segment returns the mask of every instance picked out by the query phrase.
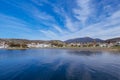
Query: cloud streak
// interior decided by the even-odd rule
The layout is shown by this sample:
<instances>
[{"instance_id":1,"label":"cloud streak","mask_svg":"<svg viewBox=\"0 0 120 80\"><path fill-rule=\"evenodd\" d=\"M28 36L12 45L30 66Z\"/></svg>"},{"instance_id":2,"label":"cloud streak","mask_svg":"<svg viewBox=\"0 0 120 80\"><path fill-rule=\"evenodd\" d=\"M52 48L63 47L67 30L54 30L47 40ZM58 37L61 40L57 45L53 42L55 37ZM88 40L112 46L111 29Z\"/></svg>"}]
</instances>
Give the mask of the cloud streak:
<instances>
[{"instance_id":1,"label":"cloud streak","mask_svg":"<svg viewBox=\"0 0 120 80\"><path fill-rule=\"evenodd\" d=\"M81 22L84 24L89 16L91 12L90 4L90 0L78 0L76 1L77 5L77 8L75 9L73 9L73 11L75 15L74 15L79 21L80 19L80 23Z\"/></svg>"},{"instance_id":2,"label":"cloud streak","mask_svg":"<svg viewBox=\"0 0 120 80\"><path fill-rule=\"evenodd\" d=\"M117 1L111 1L111 0L105 3L105 1L103 0L100 1L102 2L91 0L69 0L63 1L61 2L60 0L56 1L40 0L34 1L36 0L31 0L25 1L23 0L19 2L20 1L16 1L10 0L9 1L1 0L0 3L4 4L5 6L6 4L11 8L9 11L8 7L2 6L1 4L0 9L0 19L1 33L0 37L3 37L3 33L5 31L6 31L10 33L14 33L8 36L11 37L16 37L20 36L21 38L38 39L47 39L47 40L51 39L55 39L64 40L72 38L88 36L90 37L99 38L105 39L115 37L119 37L120 35L119 31L120 29L120 15L119 17L120 11L120 6ZM19 11L17 12L13 11L15 10ZM16 34L15 36L13 35L15 33ZM6 36L4 36L4 37L8 37ZM113 6L116 5L115 7ZM7 11L8 9L8 13Z\"/></svg>"},{"instance_id":3,"label":"cloud streak","mask_svg":"<svg viewBox=\"0 0 120 80\"><path fill-rule=\"evenodd\" d=\"M105 19L105 20L95 24L93 24L84 28L77 32L72 34L71 36L71 34L67 36L64 37L71 38L82 37L86 36L90 36L95 38L99 38L106 39L114 37L119 37L120 35L120 31L119 33L120 27L120 15L116 15L119 14L120 11L115 12L112 16L111 16Z\"/></svg>"}]
</instances>

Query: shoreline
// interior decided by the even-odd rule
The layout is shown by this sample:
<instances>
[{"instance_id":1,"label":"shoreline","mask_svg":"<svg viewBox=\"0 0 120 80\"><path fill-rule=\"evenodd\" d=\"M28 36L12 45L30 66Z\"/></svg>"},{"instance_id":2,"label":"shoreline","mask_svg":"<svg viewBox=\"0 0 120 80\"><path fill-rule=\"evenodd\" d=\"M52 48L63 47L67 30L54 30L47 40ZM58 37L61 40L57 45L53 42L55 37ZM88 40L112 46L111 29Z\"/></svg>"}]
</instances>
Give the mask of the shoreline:
<instances>
[{"instance_id":1,"label":"shoreline","mask_svg":"<svg viewBox=\"0 0 120 80\"><path fill-rule=\"evenodd\" d=\"M120 52L120 48L106 48L94 47L80 47L82 48L78 47L65 47L61 48L47 48L50 49L66 49L73 50L86 51L115 51ZM43 49L48 49L46 48L40 48Z\"/></svg>"},{"instance_id":2,"label":"shoreline","mask_svg":"<svg viewBox=\"0 0 120 80\"><path fill-rule=\"evenodd\" d=\"M94 47L86 47L84 48L64 48L67 49L75 50L86 51L117 51L118 52L119 51L120 53L120 49L114 48L106 48Z\"/></svg>"},{"instance_id":3,"label":"shoreline","mask_svg":"<svg viewBox=\"0 0 120 80\"><path fill-rule=\"evenodd\" d=\"M49 48L3 48L3 49L6 49L6 50L29 50L29 49L70 49L70 50L80 50L80 51L119 51L120 52L120 48L113 48L112 46L111 48L101 48L101 47L49 47ZM1 49L2 49L2 48Z\"/></svg>"}]
</instances>

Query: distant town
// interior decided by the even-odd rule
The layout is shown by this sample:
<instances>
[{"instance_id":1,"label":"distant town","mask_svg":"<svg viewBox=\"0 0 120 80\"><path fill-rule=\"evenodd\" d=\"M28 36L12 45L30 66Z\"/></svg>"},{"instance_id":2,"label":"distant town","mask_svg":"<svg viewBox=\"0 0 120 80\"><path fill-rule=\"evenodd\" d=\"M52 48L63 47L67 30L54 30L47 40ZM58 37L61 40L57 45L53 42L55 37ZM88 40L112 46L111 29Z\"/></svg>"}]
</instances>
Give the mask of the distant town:
<instances>
[{"instance_id":1,"label":"distant town","mask_svg":"<svg viewBox=\"0 0 120 80\"><path fill-rule=\"evenodd\" d=\"M45 41L41 40L34 40L18 39L0 39L0 48L3 49L1 48L6 49L22 49L37 48L77 48L82 47L80 48L87 47L94 47L92 48L96 47L103 48L120 47L120 38L116 38L105 40L98 39L94 39L89 37L83 37L85 38L80 38L72 39L64 41L56 40Z\"/></svg>"}]
</instances>

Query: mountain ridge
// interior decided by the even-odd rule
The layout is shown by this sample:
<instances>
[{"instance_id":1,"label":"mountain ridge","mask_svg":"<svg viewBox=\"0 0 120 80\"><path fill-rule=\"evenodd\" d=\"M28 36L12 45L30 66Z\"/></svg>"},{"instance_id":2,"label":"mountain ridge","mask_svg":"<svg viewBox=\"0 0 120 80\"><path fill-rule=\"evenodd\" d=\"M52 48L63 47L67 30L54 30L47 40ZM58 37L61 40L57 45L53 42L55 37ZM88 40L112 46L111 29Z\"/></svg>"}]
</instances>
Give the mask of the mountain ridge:
<instances>
[{"instance_id":1,"label":"mountain ridge","mask_svg":"<svg viewBox=\"0 0 120 80\"><path fill-rule=\"evenodd\" d=\"M81 43L94 42L103 42L104 40L97 38L93 39L95 38L87 37L83 37L79 38L69 39L63 42L70 43Z\"/></svg>"},{"instance_id":2,"label":"mountain ridge","mask_svg":"<svg viewBox=\"0 0 120 80\"><path fill-rule=\"evenodd\" d=\"M17 42L25 42L26 43L33 42L38 43L36 42L42 43L46 42L49 43L53 41L61 42L70 43L81 43L94 42L113 42L120 41L120 37L117 37L109 39L103 40L98 38L84 37L80 37L82 38L77 38L69 39L64 41L60 40L34 40L22 39L18 39L14 38L16 39L12 38L8 39L9 38L4 39L6 38L0 38L0 41L4 41L9 42L13 41L14 43L14 41Z\"/></svg>"}]
</instances>

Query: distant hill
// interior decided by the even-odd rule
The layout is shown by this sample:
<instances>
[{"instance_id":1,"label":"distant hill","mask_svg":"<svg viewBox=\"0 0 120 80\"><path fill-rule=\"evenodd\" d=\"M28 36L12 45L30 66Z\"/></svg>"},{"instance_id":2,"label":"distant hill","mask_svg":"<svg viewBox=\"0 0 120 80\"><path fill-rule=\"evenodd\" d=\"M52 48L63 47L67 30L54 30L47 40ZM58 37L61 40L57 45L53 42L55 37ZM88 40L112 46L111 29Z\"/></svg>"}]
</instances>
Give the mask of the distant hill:
<instances>
[{"instance_id":1,"label":"distant hill","mask_svg":"<svg viewBox=\"0 0 120 80\"><path fill-rule=\"evenodd\" d=\"M120 37L116 38L115 38L104 40L97 38L93 39L95 38L86 37L82 37L84 38L80 38L70 39L65 41L55 40L47 40L49 41L41 40L34 40L20 39L0 39L0 42L6 41L4 42L8 43L12 42L17 43L33 43L31 42L38 43L60 43L60 44L64 43L62 44L67 43L81 43L94 42L115 42L120 41Z\"/></svg>"},{"instance_id":2,"label":"distant hill","mask_svg":"<svg viewBox=\"0 0 120 80\"><path fill-rule=\"evenodd\" d=\"M57 40L51 40L47 41L43 40L33 40L21 39L0 39L0 42L4 42L3 41L7 43L12 43L10 42L19 43L27 43L25 44L30 43L51 43L55 42L60 43L65 43L63 41Z\"/></svg>"},{"instance_id":3,"label":"distant hill","mask_svg":"<svg viewBox=\"0 0 120 80\"><path fill-rule=\"evenodd\" d=\"M5 41L7 43L13 42L16 43L28 43L29 41L30 40L22 39L0 39L0 41Z\"/></svg>"},{"instance_id":4,"label":"distant hill","mask_svg":"<svg viewBox=\"0 0 120 80\"><path fill-rule=\"evenodd\" d=\"M120 37L116 37L118 38L114 38L105 40L105 42L116 42L120 41Z\"/></svg>"},{"instance_id":5,"label":"distant hill","mask_svg":"<svg viewBox=\"0 0 120 80\"><path fill-rule=\"evenodd\" d=\"M82 37L84 38L79 38L71 39L64 41L67 43L81 43L94 42L94 41L97 42L103 42L105 41L97 38L95 39L88 37Z\"/></svg>"}]
</instances>

